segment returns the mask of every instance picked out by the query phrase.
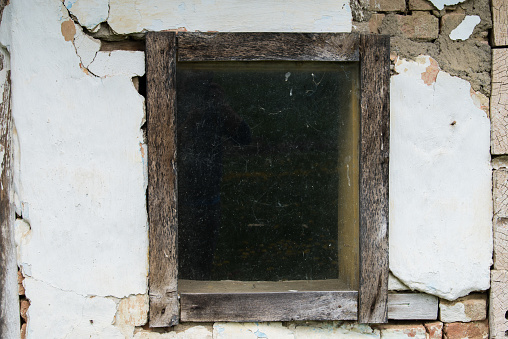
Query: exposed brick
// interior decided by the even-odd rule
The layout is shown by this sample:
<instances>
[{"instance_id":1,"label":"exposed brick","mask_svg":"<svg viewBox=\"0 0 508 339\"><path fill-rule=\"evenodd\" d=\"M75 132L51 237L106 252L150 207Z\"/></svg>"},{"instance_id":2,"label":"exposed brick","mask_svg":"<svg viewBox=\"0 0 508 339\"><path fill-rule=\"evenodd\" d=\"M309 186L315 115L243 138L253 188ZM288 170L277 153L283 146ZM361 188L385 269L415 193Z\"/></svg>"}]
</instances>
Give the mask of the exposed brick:
<instances>
[{"instance_id":1,"label":"exposed brick","mask_svg":"<svg viewBox=\"0 0 508 339\"><path fill-rule=\"evenodd\" d=\"M25 290L23 284L23 282L24 278L20 270L18 270L18 277L17 282L18 280L18 291L19 295L25 295Z\"/></svg>"},{"instance_id":2,"label":"exposed brick","mask_svg":"<svg viewBox=\"0 0 508 339\"><path fill-rule=\"evenodd\" d=\"M409 10L432 10L436 9L432 3L427 0L409 0Z\"/></svg>"},{"instance_id":3,"label":"exposed brick","mask_svg":"<svg viewBox=\"0 0 508 339\"><path fill-rule=\"evenodd\" d=\"M23 325L22 323L20 334L20 339L25 339L26 337L26 331L27 325L25 322Z\"/></svg>"},{"instance_id":4,"label":"exposed brick","mask_svg":"<svg viewBox=\"0 0 508 339\"><path fill-rule=\"evenodd\" d=\"M426 330L423 325L418 323L419 324L388 324L378 325L377 327L381 332L381 338L405 338L422 339L426 339Z\"/></svg>"},{"instance_id":5,"label":"exposed brick","mask_svg":"<svg viewBox=\"0 0 508 339\"><path fill-rule=\"evenodd\" d=\"M413 38L419 40L432 40L437 38L439 33L439 19L429 13L425 12L414 12L412 16L414 24L414 34Z\"/></svg>"},{"instance_id":6,"label":"exposed brick","mask_svg":"<svg viewBox=\"0 0 508 339\"><path fill-rule=\"evenodd\" d=\"M442 339L443 329L443 323L438 321L434 322L425 323L424 325L426 329L428 336L429 339Z\"/></svg>"},{"instance_id":7,"label":"exposed brick","mask_svg":"<svg viewBox=\"0 0 508 339\"><path fill-rule=\"evenodd\" d=\"M439 19L427 12L421 11L416 11L411 15L398 15L390 14L385 17L379 29L380 34L388 34L392 36L397 36L397 35L414 40L425 41L429 41L437 39L439 31Z\"/></svg>"},{"instance_id":8,"label":"exposed brick","mask_svg":"<svg viewBox=\"0 0 508 339\"><path fill-rule=\"evenodd\" d=\"M20 301L20 312L21 316L25 321L26 323L27 319L27 312L30 305L30 302L26 299L24 299Z\"/></svg>"},{"instance_id":9,"label":"exposed brick","mask_svg":"<svg viewBox=\"0 0 508 339\"><path fill-rule=\"evenodd\" d=\"M472 294L467 296L459 298L454 301L440 300L439 308L440 310L440 320L443 322L466 322L484 320L486 319L487 311L487 294Z\"/></svg>"},{"instance_id":10,"label":"exposed brick","mask_svg":"<svg viewBox=\"0 0 508 339\"><path fill-rule=\"evenodd\" d=\"M401 12L405 11L406 7L406 5L405 0L370 0L369 3L368 9L371 11L386 12Z\"/></svg>"},{"instance_id":11,"label":"exposed brick","mask_svg":"<svg viewBox=\"0 0 508 339\"><path fill-rule=\"evenodd\" d=\"M472 339L485 339L489 338L489 334L488 321L487 320L483 321L464 323L460 322L448 323L444 325L444 338L449 339L461 339L465 338Z\"/></svg>"},{"instance_id":12,"label":"exposed brick","mask_svg":"<svg viewBox=\"0 0 508 339\"><path fill-rule=\"evenodd\" d=\"M445 14L445 15L441 17L441 33L442 33L447 36L463 21L465 17L465 13L460 13L452 12L454 13Z\"/></svg>"},{"instance_id":13,"label":"exposed brick","mask_svg":"<svg viewBox=\"0 0 508 339\"><path fill-rule=\"evenodd\" d=\"M371 17L370 21L369 19L369 29L370 33L374 33L375 34L379 33L379 27L380 27L385 16L385 14L373 14Z\"/></svg>"}]
</instances>

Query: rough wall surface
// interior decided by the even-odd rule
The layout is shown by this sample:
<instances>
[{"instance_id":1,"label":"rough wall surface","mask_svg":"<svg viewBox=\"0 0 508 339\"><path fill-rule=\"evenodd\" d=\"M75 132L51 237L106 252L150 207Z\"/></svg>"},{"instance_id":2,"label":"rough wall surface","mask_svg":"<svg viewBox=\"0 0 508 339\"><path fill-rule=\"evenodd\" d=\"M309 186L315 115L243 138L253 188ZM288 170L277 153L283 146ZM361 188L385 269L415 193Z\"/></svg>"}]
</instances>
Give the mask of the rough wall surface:
<instances>
[{"instance_id":1,"label":"rough wall surface","mask_svg":"<svg viewBox=\"0 0 508 339\"><path fill-rule=\"evenodd\" d=\"M17 224L18 261L25 276L26 294L30 301L27 337L187 338L200 337L235 338L235 332L258 336L272 332L293 338L328 337L384 337L388 337L393 329L377 331L367 327L360 330L353 325L313 323L304 328L294 324L294 329L277 324L251 325L215 324L213 330L203 327L157 333L140 328L146 321L147 228L145 198L146 183L144 157L145 151L141 129L144 117L144 103L133 87L131 77L143 74L144 55L139 52L99 52L100 42L83 33L81 26L96 32L101 22L107 21L114 31L124 34L152 30L179 29L212 31L350 31L352 14L348 1L325 1L318 4L300 0L253 3L202 1L155 1L57 0L13 0L9 7L13 24L3 24L0 39L12 52L13 115L18 137L15 156L15 188L18 214L23 218ZM415 58L418 54L441 55L435 42L415 42L396 30L393 44L412 52L407 54L416 61L399 60L392 82L391 181L390 262L393 273L408 287L453 300L471 291L488 289L492 249L489 140L489 120L485 112L485 97L471 91L469 83L440 70L436 62L428 57ZM463 77L479 82L489 69L484 65L490 53L488 46L468 38L450 43L448 38L441 45L460 54L460 46L471 44L479 56L468 59L471 68ZM427 22L438 30L437 22L424 13L415 15L411 22ZM383 27L406 20L390 15ZM132 308L121 306L131 299L137 299ZM486 28L486 18L473 31ZM461 23L462 19L450 26L448 34ZM433 39L434 32L424 39Z\"/></svg>"},{"instance_id":2,"label":"rough wall surface","mask_svg":"<svg viewBox=\"0 0 508 339\"><path fill-rule=\"evenodd\" d=\"M391 90L390 233L390 267L395 276L411 288L452 300L476 290L489 289L489 272L492 261L492 214L490 148L490 123L485 111L475 105L469 83L439 70L437 63L429 57L419 57L416 62L397 60L395 70L398 74L392 77Z\"/></svg>"}]
</instances>

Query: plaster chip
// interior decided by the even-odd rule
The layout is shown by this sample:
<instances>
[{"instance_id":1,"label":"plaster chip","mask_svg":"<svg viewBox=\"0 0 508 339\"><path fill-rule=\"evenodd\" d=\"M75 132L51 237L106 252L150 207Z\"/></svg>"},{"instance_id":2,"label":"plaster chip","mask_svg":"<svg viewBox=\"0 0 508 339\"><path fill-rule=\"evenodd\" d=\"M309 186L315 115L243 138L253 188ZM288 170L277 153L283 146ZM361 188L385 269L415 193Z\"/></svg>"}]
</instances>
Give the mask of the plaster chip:
<instances>
[{"instance_id":1,"label":"plaster chip","mask_svg":"<svg viewBox=\"0 0 508 339\"><path fill-rule=\"evenodd\" d=\"M458 4L465 1L466 0L429 0L437 9L442 10L445 6L449 6Z\"/></svg>"},{"instance_id":2,"label":"plaster chip","mask_svg":"<svg viewBox=\"0 0 508 339\"><path fill-rule=\"evenodd\" d=\"M12 59L17 71L12 73L13 91L12 110L18 138L14 156L17 195L23 208L23 218L29 221L31 229L30 242L21 245L24 274L60 289L83 295L112 296L120 298L134 294L145 294L147 289L148 245L144 174L145 160L138 145L144 141L140 125L144 115L144 100L133 87L130 75L101 78L87 76L80 67L80 60L72 43L65 41L61 33L61 23L69 20L67 11L59 0L50 0L42 2L11 2L12 12L16 20L12 20ZM38 313L39 320L45 322L51 313ZM52 331L60 331L59 326L54 326ZM56 337L42 334L37 337ZM28 285L26 294L31 292Z\"/></svg>"},{"instance_id":3,"label":"plaster chip","mask_svg":"<svg viewBox=\"0 0 508 339\"><path fill-rule=\"evenodd\" d=\"M76 17L80 24L90 30L92 30L102 22L106 21L108 17L109 7L109 0L64 0L64 4L67 9L70 13Z\"/></svg>"},{"instance_id":4,"label":"plaster chip","mask_svg":"<svg viewBox=\"0 0 508 339\"><path fill-rule=\"evenodd\" d=\"M388 279L388 290L391 291L405 291L410 290L408 286L405 285L398 279L390 273Z\"/></svg>"},{"instance_id":5,"label":"plaster chip","mask_svg":"<svg viewBox=\"0 0 508 339\"><path fill-rule=\"evenodd\" d=\"M270 32L268 31L289 32L350 32L352 27L352 18L349 0L325 0L318 2L307 2L299 0L279 1L268 0L254 1L246 1L228 0L222 1L210 0L206 1L192 0L183 2L159 0L111 0L108 23L114 31L120 34L139 32L146 30L163 30L185 28L189 31Z\"/></svg>"},{"instance_id":6,"label":"plaster chip","mask_svg":"<svg viewBox=\"0 0 508 339\"><path fill-rule=\"evenodd\" d=\"M395 67L397 74L391 80L390 183L390 269L394 275L410 288L451 300L466 295L471 291L488 289L490 267L492 263L492 190L489 141L490 137L490 124L486 113L475 105L471 96L469 83L442 71L438 72L434 83L428 86L421 77L432 63L430 57L419 57L417 62L398 60Z\"/></svg>"},{"instance_id":7,"label":"plaster chip","mask_svg":"<svg viewBox=\"0 0 508 339\"><path fill-rule=\"evenodd\" d=\"M82 63L84 67L88 67L89 65L94 59L96 55L100 48L101 44L100 40L95 39L84 33L80 26L76 24L76 34L74 38L74 44L77 53L80 58Z\"/></svg>"},{"instance_id":8,"label":"plaster chip","mask_svg":"<svg viewBox=\"0 0 508 339\"><path fill-rule=\"evenodd\" d=\"M27 338L100 338L123 339L121 332L112 325L117 306L114 301L101 297L85 296L55 288L45 283L29 278L25 278L26 294L31 303L28 309L28 317Z\"/></svg>"},{"instance_id":9,"label":"plaster chip","mask_svg":"<svg viewBox=\"0 0 508 339\"><path fill-rule=\"evenodd\" d=\"M145 63L144 52L140 51L133 51L115 50L117 51L105 52L98 52L93 62L89 65L88 69L95 75L101 77L107 77L121 75L131 77L144 75L145 71Z\"/></svg>"},{"instance_id":10,"label":"plaster chip","mask_svg":"<svg viewBox=\"0 0 508 339\"><path fill-rule=\"evenodd\" d=\"M461 23L450 33L449 37L453 40L467 40L472 34L474 29L481 21L480 17L476 15L471 15L465 17Z\"/></svg>"}]
</instances>

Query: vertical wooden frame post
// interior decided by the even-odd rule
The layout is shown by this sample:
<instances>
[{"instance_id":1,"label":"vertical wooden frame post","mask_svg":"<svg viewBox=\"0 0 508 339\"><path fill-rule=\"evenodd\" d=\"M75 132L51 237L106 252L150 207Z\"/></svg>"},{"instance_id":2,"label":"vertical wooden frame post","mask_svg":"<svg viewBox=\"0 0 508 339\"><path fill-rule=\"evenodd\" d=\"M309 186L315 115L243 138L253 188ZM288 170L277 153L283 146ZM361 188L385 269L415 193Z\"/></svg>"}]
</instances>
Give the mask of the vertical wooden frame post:
<instances>
[{"instance_id":1,"label":"vertical wooden frame post","mask_svg":"<svg viewBox=\"0 0 508 339\"><path fill-rule=\"evenodd\" d=\"M362 323L382 323L387 322L387 302L389 262L388 257L388 223L389 219L388 180L389 148L389 84L390 78L389 37L377 35L361 35L359 48L360 52L360 88L361 92L360 135L360 266L360 278L358 312L358 321Z\"/></svg>"},{"instance_id":2,"label":"vertical wooden frame post","mask_svg":"<svg viewBox=\"0 0 508 339\"><path fill-rule=\"evenodd\" d=\"M179 309L177 291L177 272L178 268L177 253L177 206L176 139L176 92L175 83L176 61L176 34L172 32L157 33L149 32L146 37L147 110L148 198L149 242L149 299L150 305L149 322L151 327L162 327L176 325L179 321Z\"/></svg>"}]
</instances>

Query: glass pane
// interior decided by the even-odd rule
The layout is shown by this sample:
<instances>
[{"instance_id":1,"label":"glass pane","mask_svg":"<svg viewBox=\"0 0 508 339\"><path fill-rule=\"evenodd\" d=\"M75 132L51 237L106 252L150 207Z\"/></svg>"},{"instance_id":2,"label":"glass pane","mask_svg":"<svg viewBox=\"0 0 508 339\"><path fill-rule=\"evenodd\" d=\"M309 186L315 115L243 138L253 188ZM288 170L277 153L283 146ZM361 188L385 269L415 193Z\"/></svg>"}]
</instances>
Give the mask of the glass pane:
<instances>
[{"instance_id":1,"label":"glass pane","mask_svg":"<svg viewBox=\"0 0 508 339\"><path fill-rule=\"evenodd\" d=\"M179 226L179 278L194 280L229 280L260 281L340 279L339 272L348 272L340 265L356 265L358 205L358 63L330 62L183 62L177 64L178 214Z\"/></svg>"}]
</instances>

